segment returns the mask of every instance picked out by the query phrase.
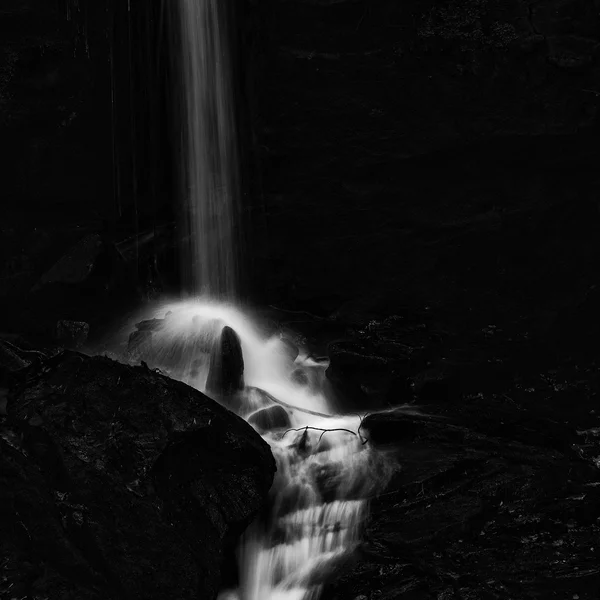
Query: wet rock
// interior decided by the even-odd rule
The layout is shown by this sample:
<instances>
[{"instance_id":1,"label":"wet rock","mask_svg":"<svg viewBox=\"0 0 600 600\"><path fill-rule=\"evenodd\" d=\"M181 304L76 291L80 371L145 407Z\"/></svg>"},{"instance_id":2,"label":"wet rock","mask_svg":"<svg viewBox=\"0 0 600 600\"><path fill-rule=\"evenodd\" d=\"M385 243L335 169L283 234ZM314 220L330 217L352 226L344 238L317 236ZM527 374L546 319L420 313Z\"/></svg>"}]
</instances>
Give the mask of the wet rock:
<instances>
[{"instance_id":1,"label":"wet rock","mask_svg":"<svg viewBox=\"0 0 600 600\"><path fill-rule=\"evenodd\" d=\"M411 400L413 395L413 381L411 378L404 376L395 376L389 383L386 392L385 398L388 405L395 406L405 403Z\"/></svg>"},{"instance_id":2,"label":"wet rock","mask_svg":"<svg viewBox=\"0 0 600 600\"><path fill-rule=\"evenodd\" d=\"M369 440L369 443L375 446L383 446L400 443L405 443L413 440L424 427L424 422L420 419L401 411L388 411L380 413L367 415L364 419L361 426L361 434Z\"/></svg>"},{"instance_id":3,"label":"wet rock","mask_svg":"<svg viewBox=\"0 0 600 600\"><path fill-rule=\"evenodd\" d=\"M62 346L72 349L79 349L86 343L89 333L89 324L81 321L59 320L56 325L55 336L55 340Z\"/></svg>"},{"instance_id":4,"label":"wet rock","mask_svg":"<svg viewBox=\"0 0 600 600\"><path fill-rule=\"evenodd\" d=\"M330 366L325 372L326 377L332 386L334 392L340 403L349 410L361 409L368 406L368 397L357 380L347 371L338 369Z\"/></svg>"},{"instance_id":5,"label":"wet rock","mask_svg":"<svg viewBox=\"0 0 600 600\"><path fill-rule=\"evenodd\" d=\"M7 415L8 395L9 391L8 388L2 387L0 387L0 416L4 416Z\"/></svg>"},{"instance_id":6,"label":"wet rock","mask_svg":"<svg viewBox=\"0 0 600 600\"><path fill-rule=\"evenodd\" d=\"M142 367L130 367L102 357L91 358L74 352L65 352L47 361L23 385L12 391L0 437L0 501L5 510L0 525L0 552L9 568L1 585L20 590L24 584L32 597L118 600L125 597L153 600L215 598L219 589L221 562L226 544L232 544L262 506L273 479L275 464L267 444L244 421L194 389Z\"/></svg>"},{"instance_id":7,"label":"wet rock","mask_svg":"<svg viewBox=\"0 0 600 600\"><path fill-rule=\"evenodd\" d=\"M20 355L19 349L9 342L0 339L0 383L10 374L25 368L31 364L31 362Z\"/></svg>"},{"instance_id":8,"label":"wet rock","mask_svg":"<svg viewBox=\"0 0 600 600\"><path fill-rule=\"evenodd\" d=\"M350 341L346 342L335 342L329 346L328 351L330 359L330 367L338 369L351 371L356 370L377 370L384 371L388 370L392 361L389 356L383 356L377 353L377 349L368 343Z\"/></svg>"},{"instance_id":9,"label":"wet rock","mask_svg":"<svg viewBox=\"0 0 600 600\"><path fill-rule=\"evenodd\" d=\"M427 380L420 385L417 391L417 402L424 405L431 404L436 404L459 403L462 397L462 392L460 378L458 374L454 375L449 375L443 378Z\"/></svg>"},{"instance_id":10,"label":"wet rock","mask_svg":"<svg viewBox=\"0 0 600 600\"><path fill-rule=\"evenodd\" d=\"M313 505L317 497L313 488L309 485L296 483L286 487L283 491L277 498L277 502L274 508L275 514L280 517L295 511L308 508Z\"/></svg>"},{"instance_id":11,"label":"wet rock","mask_svg":"<svg viewBox=\"0 0 600 600\"><path fill-rule=\"evenodd\" d=\"M242 394L244 397L244 404L247 410L247 415L258 409L271 406L278 402L274 397L263 389L249 386L244 389Z\"/></svg>"},{"instance_id":12,"label":"wet rock","mask_svg":"<svg viewBox=\"0 0 600 600\"><path fill-rule=\"evenodd\" d=\"M131 333L128 340L128 346L127 350L129 355L142 356L146 358L151 355L153 346L152 342L153 340L153 334L151 330L147 329L144 329Z\"/></svg>"},{"instance_id":13,"label":"wet rock","mask_svg":"<svg viewBox=\"0 0 600 600\"><path fill-rule=\"evenodd\" d=\"M535 446L518 426L504 431L505 437L497 437L490 429L489 420L500 424L510 413L494 410L492 397L481 397L476 405L463 408L452 406L441 419L436 415L410 415L397 412L368 416L364 422L375 432L376 426L384 422L397 425L400 433L415 425L419 431L399 442L398 460L401 470L390 482L386 493L372 500L370 517L358 563L329 586L323 598L350 597L379 589L383 598L400 598L410 589L409 597L421 597L419 590L427 589L424 597L449 598L454 594L452 584L456 579L486 581L486 592L463 588L460 597L510 598L512 594L505 583L515 581L530 597L552 595L555 582L560 581L561 590L566 596L593 597L597 584L597 561L594 551L582 549L597 535L598 526L592 522L597 511L597 469L589 469L565 451ZM550 554L560 559L565 581L554 579L551 584L534 576ZM504 575L501 582L488 577L491 559ZM539 419L536 429L541 430L553 424L550 419ZM523 580L523 573L532 573L531 579ZM521 557L515 564L513 550ZM583 569L590 577L579 577Z\"/></svg>"},{"instance_id":14,"label":"wet rock","mask_svg":"<svg viewBox=\"0 0 600 600\"><path fill-rule=\"evenodd\" d=\"M158 331L164 326L166 319L159 319L155 318L151 319L142 321L135 324L136 329L140 331Z\"/></svg>"},{"instance_id":15,"label":"wet rock","mask_svg":"<svg viewBox=\"0 0 600 600\"><path fill-rule=\"evenodd\" d=\"M244 386L244 381L243 377L244 365L242 350L239 336L231 327L225 326L222 331L220 337L216 343L211 356L206 388L207 392L219 396L227 396L232 395L242 390Z\"/></svg>"},{"instance_id":16,"label":"wet rock","mask_svg":"<svg viewBox=\"0 0 600 600\"><path fill-rule=\"evenodd\" d=\"M100 234L91 234L84 237L80 240L72 247L47 271L42 276L33 288L33 292L41 289L46 285L52 283L59 283L74 284L84 282L91 274L95 264L103 249L103 242Z\"/></svg>"},{"instance_id":17,"label":"wet rock","mask_svg":"<svg viewBox=\"0 0 600 600\"><path fill-rule=\"evenodd\" d=\"M290 428L291 424L290 418L287 411L281 405L275 405L257 411L248 418L248 422L253 425L262 432L275 429Z\"/></svg>"},{"instance_id":18,"label":"wet rock","mask_svg":"<svg viewBox=\"0 0 600 600\"><path fill-rule=\"evenodd\" d=\"M329 345L330 364L326 371L326 376L343 400L350 400L354 409L371 409L391 400L399 403L407 399L393 398L393 392L389 391L392 373L403 371L408 373L414 360L411 356L412 349L406 345L377 336L361 332L365 339L353 341L336 342Z\"/></svg>"},{"instance_id":19,"label":"wet rock","mask_svg":"<svg viewBox=\"0 0 600 600\"><path fill-rule=\"evenodd\" d=\"M22 377L25 369L30 366L34 358L27 358L25 353L8 341L0 340L0 416L7 414L7 408L9 392L9 387Z\"/></svg>"}]
</instances>

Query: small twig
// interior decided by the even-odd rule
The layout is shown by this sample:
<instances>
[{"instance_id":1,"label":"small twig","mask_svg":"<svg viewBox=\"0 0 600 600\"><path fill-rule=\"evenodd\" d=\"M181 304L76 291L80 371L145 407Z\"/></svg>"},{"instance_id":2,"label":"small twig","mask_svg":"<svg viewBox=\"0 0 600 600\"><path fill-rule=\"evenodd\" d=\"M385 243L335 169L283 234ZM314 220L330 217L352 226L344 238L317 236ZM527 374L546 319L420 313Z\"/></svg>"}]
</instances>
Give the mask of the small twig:
<instances>
[{"instance_id":1,"label":"small twig","mask_svg":"<svg viewBox=\"0 0 600 600\"><path fill-rule=\"evenodd\" d=\"M329 429L307 426L305 427L288 429L283 433L282 438L290 431L305 431L309 429L323 432L319 439L319 442L321 438L326 432L339 431L344 431L356 436L357 436L357 433L345 428L337 428Z\"/></svg>"},{"instance_id":2,"label":"small twig","mask_svg":"<svg viewBox=\"0 0 600 600\"><path fill-rule=\"evenodd\" d=\"M360 439L361 439L362 445L364 445L368 442L368 438L362 438L364 437L360 434L360 430L363 424L364 418L368 417L368 413L364 415L363 416L359 415L358 416L360 420L360 423L357 429L357 433Z\"/></svg>"}]
</instances>

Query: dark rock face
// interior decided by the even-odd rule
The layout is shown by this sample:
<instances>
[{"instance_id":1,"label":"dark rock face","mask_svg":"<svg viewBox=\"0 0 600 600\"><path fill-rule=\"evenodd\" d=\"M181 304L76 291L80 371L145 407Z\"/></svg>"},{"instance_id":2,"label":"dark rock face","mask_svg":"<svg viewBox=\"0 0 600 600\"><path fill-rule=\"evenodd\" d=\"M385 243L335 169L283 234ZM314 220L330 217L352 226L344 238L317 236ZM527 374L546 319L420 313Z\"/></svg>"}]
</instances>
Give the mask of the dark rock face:
<instances>
[{"instance_id":1,"label":"dark rock face","mask_svg":"<svg viewBox=\"0 0 600 600\"><path fill-rule=\"evenodd\" d=\"M591 456L600 450L600 443L591 430L587 432L589 450L582 452L585 444L568 425L540 415L540 409L515 411L511 403L496 403L489 397L483 397L455 406L423 406L430 414L418 414L404 409L366 416L361 429L373 445L386 447L401 467L382 496L372 499L370 516L357 563L342 570L340 578L326 589L323 599L366 598L398 599L483 598L506 600L513 597L530 598L560 596L586 598L597 596L599 576L596 541L600 530L600 494L597 483L597 468Z\"/></svg>"},{"instance_id":2,"label":"dark rock face","mask_svg":"<svg viewBox=\"0 0 600 600\"><path fill-rule=\"evenodd\" d=\"M597 108L593 94L582 89L592 90L597 73L599 17L591 4L584 8L577 0L554 0L542 7L515 2L458 0L442 5L425 4L415 0L400 4L391 0L384 0L375 4L360 2L272 2L270 19L264 23L270 34L271 69L268 93L264 100L273 109L266 138L268 148L280 157L304 154L310 172L324 146L334 147L348 163L347 177L340 183L354 197L365 197L382 191L386 184L369 176L369 168L380 162L374 146L398 158L426 153L481 135L572 133L593 122ZM312 152L303 153L303 143L311 144ZM285 148L279 145L288 136ZM303 87L304 95L295 93Z\"/></svg>"},{"instance_id":3,"label":"dark rock face","mask_svg":"<svg viewBox=\"0 0 600 600\"><path fill-rule=\"evenodd\" d=\"M53 598L92 599L133 598L145 599L188 598L215 598L220 583L221 559L261 506L272 482L275 465L268 446L245 422L192 388L142 367L129 367L101 357L92 358L69 351L44 362L42 367L29 370L26 380L11 388L7 417L1 422L0 493L2 509L0 545L6 575L0 583L0 594Z\"/></svg>"},{"instance_id":4,"label":"dark rock face","mask_svg":"<svg viewBox=\"0 0 600 600\"><path fill-rule=\"evenodd\" d=\"M207 391L218 396L229 396L241 391L244 387L243 373L244 369L244 363L239 335L230 326L225 326L212 352L206 386Z\"/></svg>"},{"instance_id":5,"label":"dark rock face","mask_svg":"<svg viewBox=\"0 0 600 600\"><path fill-rule=\"evenodd\" d=\"M270 298L289 308L302 309L336 293L340 300L380 295L385 314L412 295L427 304L434 298L457 305L464 290L480 295L483 289L501 288L499 296L484 300L493 315L502 295L518 296L518 291L537 295L532 304L554 304L554 276L545 265L558 265L566 255L590 256L589 222L598 223L594 199L599 179L594 164L598 121L599 17L591 2L584 7L578 0L551 1L543 6L512 2L459 0L442 3L384 0L373 2L272 1L259 4L263 45L256 69L262 68L257 133L265 207L270 233ZM552 214L552 207L572 213L587 213L573 229L587 232L578 238L566 219ZM575 283L573 270L564 269L564 277ZM303 249L289 243L291 230Z\"/></svg>"}]
</instances>

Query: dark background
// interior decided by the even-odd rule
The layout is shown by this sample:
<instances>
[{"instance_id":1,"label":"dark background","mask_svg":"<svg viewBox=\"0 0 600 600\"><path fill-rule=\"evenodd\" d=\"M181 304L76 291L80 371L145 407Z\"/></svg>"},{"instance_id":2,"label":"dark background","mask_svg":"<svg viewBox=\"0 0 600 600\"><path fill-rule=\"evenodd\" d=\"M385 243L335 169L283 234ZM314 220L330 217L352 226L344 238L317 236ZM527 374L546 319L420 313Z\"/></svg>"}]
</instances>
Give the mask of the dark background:
<instances>
[{"instance_id":1,"label":"dark background","mask_svg":"<svg viewBox=\"0 0 600 600\"><path fill-rule=\"evenodd\" d=\"M383 495L373 499L358 556L330 585L324 598L598 598L597 545L600 503L597 488L600 361L597 348L600 299L599 197L600 3L589 0L455 0L229 0L240 151L242 156L245 297L269 311L272 327L331 360L325 376L346 409L372 412L363 422L373 444L397 443L400 470ZM59 320L85 321L90 327L90 353L104 349L96 340L131 309L178 287L177 208L178 68L165 0L2 0L0 8L0 343L10 339L26 350L69 344L85 327L56 326ZM134 381L115 376L114 394L100 371L80 368L86 361L68 353L51 360L71 362L61 379L36 367L25 401L45 390L53 413L41 412L45 423L58 423L59 444L37 433L40 416L3 428L3 455L17 484L6 485L10 560L3 563L6 589L77 595L122 597L124 588L158 579L185 587L198 573L192 567L182 580L180 555L174 545L172 567L154 569L155 549L165 548L162 528L146 527L142 539L135 521L114 520L131 501L118 487L102 485L111 498L107 531L124 530L126 539L151 550L131 555L134 577L122 589L111 580L97 589L97 573L111 573L116 554L72 524L64 528L62 495L53 495L65 464L55 448L71 448L73 421L54 408L73 401L89 423L88 405L82 405L81 378L89 383L88 396L108 416L91 424L94 450L113 456L114 398L137 398ZM413 402L438 420L376 410ZM148 383L156 373L112 364ZM15 453L12 440L31 439L32 454ZM206 537L185 525L194 547ZM90 570L75 572L81 551ZM40 357L27 351L18 368ZM156 440L155 417L144 425ZM133 402L134 410L145 414L148 403ZM49 474L49 484L39 484L39 470ZM86 466L76 481L88 481Z\"/></svg>"},{"instance_id":2,"label":"dark background","mask_svg":"<svg viewBox=\"0 0 600 600\"><path fill-rule=\"evenodd\" d=\"M598 266L598 201L599 3L579 0L528 2L486 0L422 1L245 0L232 11L239 128L243 162L247 295L255 301L327 316L334 311L370 315L392 314L400 306L431 307L447 328L478 330L490 323L531 331L545 350L583 332L593 336ZM107 245L171 222L174 218L176 121L170 109L176 88L167 15L161 2L102 0L4 0L0 17L0 158L2 162L1 281L4 329L46 330L56 317L96 321L98 289L66 299L70 291L30 293L42 273L85 233L100 232ZM176 284L176 258L163 249L167 242L146 252L164 255L156 268L165 287ZM148 271L134 267L137 288L126 291L136 300ZM118 306L125 291L102 289Z\"/></svg>"}]
</instances>

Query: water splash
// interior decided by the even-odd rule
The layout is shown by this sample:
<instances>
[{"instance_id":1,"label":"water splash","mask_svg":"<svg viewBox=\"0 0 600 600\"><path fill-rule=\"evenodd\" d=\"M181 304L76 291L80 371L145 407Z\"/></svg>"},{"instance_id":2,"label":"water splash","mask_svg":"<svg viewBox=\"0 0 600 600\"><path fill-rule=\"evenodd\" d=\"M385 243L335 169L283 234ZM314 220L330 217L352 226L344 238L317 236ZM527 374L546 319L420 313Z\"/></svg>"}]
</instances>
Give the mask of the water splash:
<instances>
[{"instance_id":1,"label":"water splash","mask_svg":"<svg viewBox=\"0 0 600 600\"><path fill-rule=\"evenodd\" d=\"M249 421L270 445L277 463L277 472L270 493L267 515L257 520L245 533L238 549L239 589L223 591L219 600L317 600L325 583L348 558L359 542L363 521L368 509L368 499L388 482L394 468L384 455L367 444L360 431L361 416L355 415L336 415L325 384L326 361L314 361L303 349L290 353L290 342L267 332L246 314L233 305L199 299L161 305L154 313L156 327L143 359L204 392L216 349L224 328L229 327L237 333L244 361L243 375L244 387L231 394L213 397Z\"/></svg>"},{"instance_id":2,"label":"water splash","mask_svg":"<svg viewBox=\"0 0 600 600\"><path fill-rule=\"evenodd\" d=\"M192 293L205 293L218 298L235 298L237 278L237 253L240 245L236 241L239 196L238 183L238 161L236 149L231 69L229 64L225 4L220 0L180 0L171 4L177 12L180 33L183 83L181 93L183 122L182 139L183 200L181 223L183 234L182 272L186 280L187 290Z\"/></svg>"}]
</instances>

